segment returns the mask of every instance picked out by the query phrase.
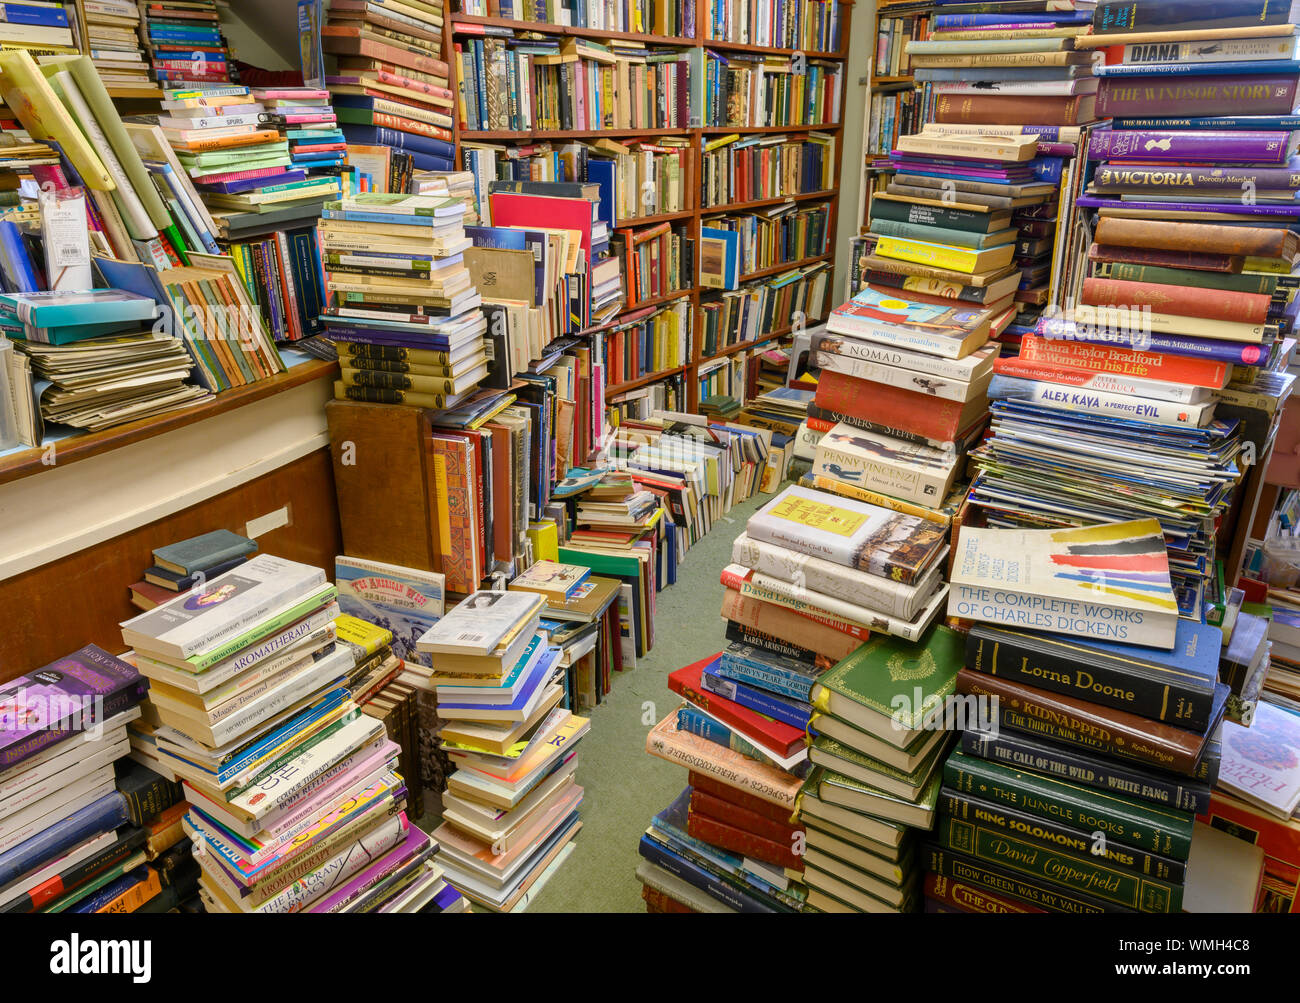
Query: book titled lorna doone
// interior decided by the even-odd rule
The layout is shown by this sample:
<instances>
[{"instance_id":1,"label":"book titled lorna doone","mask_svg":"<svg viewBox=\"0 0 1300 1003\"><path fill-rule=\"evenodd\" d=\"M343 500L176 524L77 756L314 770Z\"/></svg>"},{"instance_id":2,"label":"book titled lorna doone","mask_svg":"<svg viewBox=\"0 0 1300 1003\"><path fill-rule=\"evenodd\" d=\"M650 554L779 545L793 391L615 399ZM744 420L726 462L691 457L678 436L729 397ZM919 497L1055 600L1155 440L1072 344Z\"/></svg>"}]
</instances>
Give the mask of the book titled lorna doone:
<instances>
[{"instance_id":1,"label":"book titled lorna doone","mask_svg":"<svg viewBox=\"0 0 1300 1003\"><path fill-rule=\"evenodd\" d=\"M147 682L134 667L94 645L88 645L29 674L17 677L0 687L0 771L6 770L40 751L81 731L89 732L94 725L140 702L147 693Z\"/></svg>"},{"instance_id":2,"label":"book titled lorna doone","mask_svg":"<svg viewBox=\"0 0 1300 1003\"><path fill-rule=\"evenodd\" d=\"M1170 650L1176 641L1178 610L1170 580L1167 550L1159 523L1154 518L1070 529L1032 530L962 527L957 544L948 614L958 618Z\"/></svg>"}]
</instances>

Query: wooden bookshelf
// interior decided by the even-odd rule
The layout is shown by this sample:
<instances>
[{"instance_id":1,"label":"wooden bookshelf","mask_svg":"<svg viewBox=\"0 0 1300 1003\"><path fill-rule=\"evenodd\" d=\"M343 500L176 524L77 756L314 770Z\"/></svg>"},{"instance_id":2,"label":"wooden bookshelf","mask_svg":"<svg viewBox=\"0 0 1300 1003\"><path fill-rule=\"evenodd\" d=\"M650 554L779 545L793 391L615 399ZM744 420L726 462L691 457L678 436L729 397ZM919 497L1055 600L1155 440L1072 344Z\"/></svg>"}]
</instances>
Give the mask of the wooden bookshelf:
<instances>
[{"instance_id":1,"label":"wooden bookshelf","mask_svg":"<svg viewBox=\"0 0 1300 1003\"><path fill-rule=\"evenodd\" d=\"M741 277L741 283L770 278L790 270L833 261L837 232L838 201L843 180L842 122L772 126L702 126L698 117L691 128L571 130L463 130L458 112L452 116L457 163L461 163L461 143L495 143L566 142L609 136L619 140L683 135L691 140L686 154L695 160L687 169L687 209L617 221L615 229L637 228L665 223L685 224L685 234L695 242L697 270L690 288L625 307L610 321L580 333L591 336L612 328L635 311L689 298L692 306L692 336L688 364L606 387L606 395L618 394L679 375L685 376L687 409L698 409L698 373L701 365L734 356L745 350L773 343L791 332L790 323L757 339L730 346L711 356L702 356L703 304L724 290L702 290L698 279L698 254L701 227L709 218L785 204L828 204L827 249L823 254L762 268ZM798 134L813 132L836 136L835 162L832 167L833 184L824 190L707 207L702 204L699 169L705 141L729 134L752 135ZM846 98L847 64L854 0L840 0L840 47L835 51L799 50L704 38L709 9L698 2L694 37L664 36L447 12L443 56L450 67L454 92L460 84L460 68L454 48L457 41L484 37L484 27L553 36L587 38L604 42L629 41L656 48L714 50L720 53L748 53L790 58L800 54L810 60L841 63L839 101L842 109ZM828 309L836 292L832 276L828 276L824 303ZM806 320L810 325L824 319L824 315Z\"/></svg>"}]
</instances>

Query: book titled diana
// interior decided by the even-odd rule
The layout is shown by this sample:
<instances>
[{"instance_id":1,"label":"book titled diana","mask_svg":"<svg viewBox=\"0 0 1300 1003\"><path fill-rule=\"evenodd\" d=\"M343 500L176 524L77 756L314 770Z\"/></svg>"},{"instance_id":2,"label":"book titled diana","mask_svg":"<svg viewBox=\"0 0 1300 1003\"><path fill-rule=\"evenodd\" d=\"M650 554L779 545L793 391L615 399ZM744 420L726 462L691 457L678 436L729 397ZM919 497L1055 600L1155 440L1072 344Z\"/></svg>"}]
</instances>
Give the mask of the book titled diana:
<instances>
[{"instance_id":1,"label":"book titled diana","mask_svg":"<svg viewBox=\"0 0 1300 1003\"><path fill-rule=\"evenodd\" d=\"M19 676L0 687L0 770L6 770L44 749L82 731L92 734L92 726L140 702L147 693L147 682L134 667L93 645L88 645L27 675Z\"/></svg>"},{"instance_id":2,"label":"book titled diana","mask_svg":"<svg viewBox=\"0 0 1300 1003\"><path fill-rule=\"evenodd\" d=\"M910 443L858 428L841 422L825 434L818 443L813 468L814 475L822 474L853 486L871 489L903 500L935 507L947 496L958 470L958 456L926 446Z\"/></svg>"},{"instance_id":3,"label":"book titled diana","mask_svg":"<svg viewBox=\"0 0 1300 1003\"><path fill-rule=\"evenodd\" d=\"M429 656L417 651L416 643L443 616L445 596L445 580L442 574L360 559L340 556L334 560L340 607L344 613L391 630L393 651L400 658L431 666Z\"/></svg>"},{"instance_id":4,"label":"book titled diana","mask_svg":"<svg viewBox=\"0 0 1300 1003\"><path fill-rule=\"evenodd\" d=\"M1163 426L1201 428L1213 419L1216 401L1212 400L1194 404L1161 401L1095 389L1085 389L1041 380L999 374L989 383L988 396L990 400L1010 400L1066 412L1103 415L1135 420Z\"/></svg>"},{"instance_id":5,"label":"book titled diana","mask_svg":"<svg viewBox=\"0 0 1300 1003\"><path fill-rule=\"evenodd\" d=\"M183 594L170 602L121 624L124 643L144 651L177 658L185 658L242 632L277 608L303 596L326 581L324 570L262 553L234 570L211 580L203 591Z\"/></svg>"},{"instance_id":6,"label":"book titled diana","mask_svg":"<svg viewBox=\"0 0 1300 1003\"><path fill-rule=\"evenodd\" d=\"M1178 609L1170 580L1168 555L1160 525L1154 518L1079 528L1038 530L963 527L956 542L948 616L1169 650L1175 645Z\"/></svg>"},{"instance_id":7,"label":"book titled diana","mask_svg":"<svg viewBox=\"0 0 1300 1003\"><path fill-rule=\"evenodd\" d=\"M920 582L944 546L944 533L936 524L909 515L808 488L791 486L749 518L743 539L786 551L793 564L790 577L733 556L734 561L790 581L806 562L798 560L799 555L817 559L819 567L823 563L854 569L907 586ZM885 606L861 602L857 603L892 612Z\"/></svg>"}]
</instances>

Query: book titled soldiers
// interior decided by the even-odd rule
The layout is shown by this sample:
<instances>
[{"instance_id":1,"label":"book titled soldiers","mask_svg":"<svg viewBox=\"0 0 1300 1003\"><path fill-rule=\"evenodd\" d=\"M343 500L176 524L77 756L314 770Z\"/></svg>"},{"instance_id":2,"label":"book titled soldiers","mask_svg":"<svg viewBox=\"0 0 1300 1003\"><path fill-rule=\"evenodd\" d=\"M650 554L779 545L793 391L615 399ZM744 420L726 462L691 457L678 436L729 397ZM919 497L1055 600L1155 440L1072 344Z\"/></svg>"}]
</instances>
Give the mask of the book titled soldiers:
<instances>
[{"instance_id":1,"label":"book titled soldiers","mask_svg":"<svg viewBox=\"0 0 1300 1003\"><path fill-rule=\"evenodd\" d=\"M962 527L956 543L949 616L1004 625L1172 650L1176 639L1178 608L1170 580L1168 553L1160 525L1154 518L1079 528L1040 530Z\"/></svg>"},{"instance_id":2,"label":"book titled soldiers","mask_svg":"<svg viewBox=\"0 0 1300 1003\"><path fill-rule=\"evenodd\" d=\"M792 485L748 519L745 536L754 541L769 543L788 551L791 564L803 568L799 554L862 571L909 586L925 576L944 546L945 535L941 527L926 520L808 488Z\"/></svg>"}]
</instances>

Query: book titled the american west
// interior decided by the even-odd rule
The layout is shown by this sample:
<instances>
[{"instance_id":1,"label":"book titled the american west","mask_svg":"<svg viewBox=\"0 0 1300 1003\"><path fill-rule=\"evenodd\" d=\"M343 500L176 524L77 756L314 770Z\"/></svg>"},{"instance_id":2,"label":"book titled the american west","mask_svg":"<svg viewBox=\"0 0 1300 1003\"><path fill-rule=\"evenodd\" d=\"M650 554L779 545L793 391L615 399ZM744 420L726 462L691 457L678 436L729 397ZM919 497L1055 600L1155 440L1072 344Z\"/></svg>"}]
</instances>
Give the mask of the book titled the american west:
<instances>
[{"instance_id":1,"label":"book titled the american west","mask_svg":"<svg viewBox=\"0 0 1300 1003\"><path fill-rule=\"evenodd\" d=\"M1178 610L1170 579L1168 555L1158 520L1147 519L1078 528L1038 530L962 527L956 543L948 614L958 618L1170 650L1175 646Z\"/></svg>"},{"instance_id":2,"label":"book titled the american west","mask_svg":"<svg viewBox=\"0 0 1300 1003\"><path fill-rule=\"evenodd\" d=\"M747 523L746 535L752 540L793 551L791 558L803 555L866 572L907 585L914 584L926 574L945 545L943 528L932 522L870 504L803 487L792 485L754 514Z\"/></svg>"},{"instance_id":3,"label":"book titled the american west","mask_svg":"<svg viewBox=\"0 0 1300 1003\"><path fill-rule=\"evenodd\" d=\"M445 599L445 580L443 574L339 555L334 562L339 604L344 613L391 630L393 653L405 660L430 664L428 656L417 651L416 643L443 616Z\"/></svg>"}]
</instances>

